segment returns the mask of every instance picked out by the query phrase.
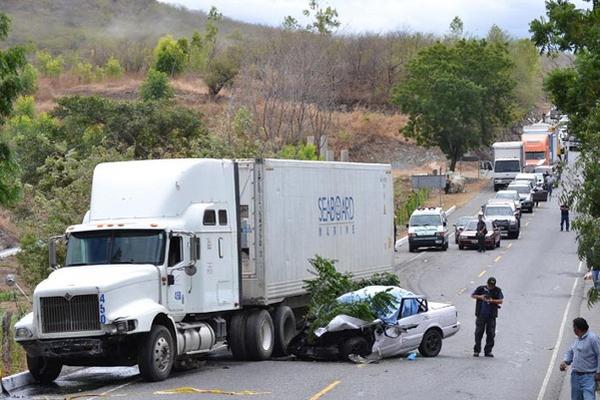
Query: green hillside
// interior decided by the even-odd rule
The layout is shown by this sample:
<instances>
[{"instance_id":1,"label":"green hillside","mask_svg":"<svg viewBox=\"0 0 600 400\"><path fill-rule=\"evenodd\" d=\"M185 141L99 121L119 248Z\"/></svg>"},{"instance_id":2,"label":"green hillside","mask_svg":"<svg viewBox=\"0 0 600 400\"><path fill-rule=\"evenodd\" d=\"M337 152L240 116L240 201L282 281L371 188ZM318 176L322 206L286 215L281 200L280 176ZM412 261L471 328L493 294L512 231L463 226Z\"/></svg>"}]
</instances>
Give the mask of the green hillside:
<instances>
[{"instance_id":1,"label":"green hillside","mask_svg":"<svg viewBox=\"0 0 600 400\"><path fill-rule=\"evenodd\" d=\"M39 48L45 48L56 54L66 54L70 52L85 58L97 57L100 61L111 53L135 52L137 48L154 46L158 37L168 33L173 35L190 37L193 32L203 30L206 20L206 13L161 3L155 0L0 0L0 12L6 13L12 20L12 26L8 40L9 45L32 42ZM226 36L239 32L245 36L258 34L263 28L225 18L219 26L221 35Z\"/></svg>"}]
</instances>

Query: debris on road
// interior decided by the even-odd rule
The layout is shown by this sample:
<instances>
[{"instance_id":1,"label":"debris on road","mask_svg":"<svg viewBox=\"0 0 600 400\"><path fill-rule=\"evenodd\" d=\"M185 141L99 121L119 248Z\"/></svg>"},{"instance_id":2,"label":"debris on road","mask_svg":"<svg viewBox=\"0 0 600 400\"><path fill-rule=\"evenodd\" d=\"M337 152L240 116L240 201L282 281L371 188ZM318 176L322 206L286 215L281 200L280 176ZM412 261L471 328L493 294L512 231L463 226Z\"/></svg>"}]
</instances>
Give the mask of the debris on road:
<instances>
[{"instance_id":1,"label":"debris on road","mask_svg":"<svg viewBox=\"0 0 600 400\"><path fill-rule=\"evenodd\" d=\"M272 394L269 392L260 392L248 390L236 391L229 391L218 389L199 389L191 387L182 387L178 388L159 391L154 392L154 395L166 395L189 394L213 394L233 396L252 395L259 395Z\"/></svg>"}]
</instances>

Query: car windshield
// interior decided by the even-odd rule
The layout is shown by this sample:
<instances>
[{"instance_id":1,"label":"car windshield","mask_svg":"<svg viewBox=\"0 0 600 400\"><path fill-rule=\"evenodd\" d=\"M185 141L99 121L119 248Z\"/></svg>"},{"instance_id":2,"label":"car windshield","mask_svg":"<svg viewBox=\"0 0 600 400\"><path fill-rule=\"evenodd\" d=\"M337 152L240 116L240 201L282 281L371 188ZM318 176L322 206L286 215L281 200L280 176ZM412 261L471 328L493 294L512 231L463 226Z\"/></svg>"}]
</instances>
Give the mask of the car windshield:
<instances>
[{"instance_id":1,"label":"car windshield","mask_svg":"<svg viewBox=\"0 0 600 400\"><path fill-rule=\"evenodd\" d=\"M486 216L491 215L498 216L496 215L504 216L508 216L513 215L513 210L509 207L500 207L496 206L492 207L488 206L485 210L485 214Z\"/></svg>"},{"instance_id":2,"label":"car windshield","mask_svg":"<svg viewBox=\"0 0 600 400\"><path fill-rule=\"evenodd\" d=\"M526 194L530 193L530 188L527 186L511 186L510 189L513 190L517 191L520 194Z\"/></svg>"},{"instance_id":3,"label":"car windshield","mask_svg":"<svg viewBox=\"0 0 600 400\"><path fill-rule=\"evenodd\" d=\"M163 263L164 257L166 238L164 231L152 230L105 230L89 232L78 232L70 235L67 246L66 267L73 266L108 264L150 264L159 265Z\"/></svg>"},{"instance_id":4,"label":"car windshield","mask_svg":"<svg viewBox=\"0 0 600 400\"><path fill-rule=\"evenodd\" d=\"M520 172L521 168L519 160L514 159L516 160L500 160L496 161L494 167L494 171L499 173L506 172Z\"/></svg>"},{"instance_id":5,"label":"car windshield","mask_svg":"<svg viewBox=\"0 0 600 400\"><path fill-rule=\"evenodd\" d=\"M503 193L497 193L496 196L497 199L507 199L514 200L515 196L515 194L513 193L505 192Z\"/></svg>"},{"instance_id":6,"label":"car windshield","mask_svg":"<svg viewBox=\"0 0 600 400\"><path fill-rule=\"evenodd\" d=\"M541 160L545 159L545 152L543 151L541 152L527 152L525 153L527 161L528 160Z\"/></svg>"},{"instance_id":7,"label":"car windshield","mask_svg":"<svg viewBox=\"0 0 600 400\"><path fill-rule=\"evenodd\" d=\"M463 226L467 224L471 219L472 221L472 217L467 216L463 216L459 218L456 224L458 226Z\"/></svg>"},{"instance_id":8,"label":"car windshield","mask_svg":"<svg viewBox=\"0 0 600 400\"><path fill-rule=\"evenodd\" d=\"M441 224L441 219L440 215L434 214L424 214L420 215L413 215L410 220L410 226L429 226L431 225L436 226Z\"/></svg>"},{"instance_id":9,"label":"car windshield","mask_svg":"<svg viewBox=\"0 0 600 400\"><path fill-rule=\"evenodd\" d=\"M467 224L465 228L465 231L476 231L477 229L478 220L472 219ZM487 222L486 220L486 227L489 232L492 228L493 228L488 220Z\"/></svg>"}]
</instances>

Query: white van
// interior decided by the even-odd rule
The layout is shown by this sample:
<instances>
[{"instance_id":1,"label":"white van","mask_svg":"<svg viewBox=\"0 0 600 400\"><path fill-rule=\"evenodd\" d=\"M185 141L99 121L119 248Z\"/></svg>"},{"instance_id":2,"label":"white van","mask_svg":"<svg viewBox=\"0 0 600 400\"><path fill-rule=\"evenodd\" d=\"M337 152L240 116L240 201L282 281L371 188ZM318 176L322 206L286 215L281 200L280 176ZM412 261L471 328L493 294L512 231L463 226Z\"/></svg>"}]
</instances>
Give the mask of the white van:
<instances>
[{"instance_id":1,"label":"white van","mask_svg":"<svg viewBox=\"0 0 600 400\"><path fill-rule=\"evenodd\" d=\"M413 212L407 225L408 233L409 251L412 252L421 247L433 247L440 248L444 251L448 249L449 241L448 235L447 218L445 211L440 207L430 207L428 208L419 208Z\"/></svg>"}]
</instances>

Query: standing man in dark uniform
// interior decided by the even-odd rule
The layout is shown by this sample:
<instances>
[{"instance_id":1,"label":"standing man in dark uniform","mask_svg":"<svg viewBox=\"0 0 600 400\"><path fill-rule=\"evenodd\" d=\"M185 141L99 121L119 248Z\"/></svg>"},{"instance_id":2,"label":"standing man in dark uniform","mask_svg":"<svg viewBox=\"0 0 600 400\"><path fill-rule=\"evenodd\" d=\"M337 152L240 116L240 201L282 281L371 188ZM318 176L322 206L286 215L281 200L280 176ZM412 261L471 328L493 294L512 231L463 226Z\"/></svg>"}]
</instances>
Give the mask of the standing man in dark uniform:
<instances>
[{"instance_id":1,"label":"standing man in dark uniform","mask_svg":"<svg viewBox=\"0 0 600 400\"><path fill-rule=\"evenodd\" d=\"M492 351L495 336L496 320L500 306L503 302L503 294L501 289L496 286L496 278L490 277L487 281L487 285L477 287L470 297L476 300L476 308L475 312L476 318L475 343L473 356L478 357L481 350L481 344L484 332L486 333L486 341L483 354L487 357L494 357Z\"/></svg>"},{"instance_id":2,"label":"standing man in dark uniform","mask_svg":"<svg viewBox=\"0 0 600 400\"><path fill-rule=\"evenodd\" d=\"M566 222L566 229L567 233L569 230L569 208L567 204L563 202L560 207L561 215L560 230L563 231L563 226Z\"/></svg>"},{"instance_id":3,"label":"standing man in dark uniform","mask_svg":"<svg viewBox=\"0 0 600 400\"><path fill-rule=\"evenodd\" d=\"M476 235L478 242L478 252L485 252L485 237L487 233L487 229L485 221L483 219L483 212L479 212L478 217L478 223L476 229Z\"/></svg>"}]
</instances>

